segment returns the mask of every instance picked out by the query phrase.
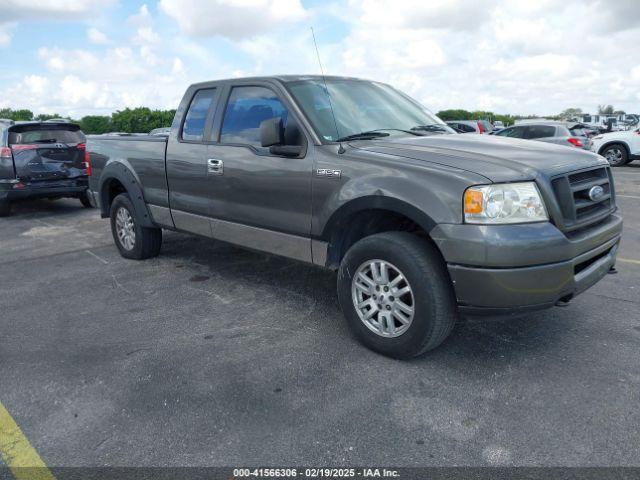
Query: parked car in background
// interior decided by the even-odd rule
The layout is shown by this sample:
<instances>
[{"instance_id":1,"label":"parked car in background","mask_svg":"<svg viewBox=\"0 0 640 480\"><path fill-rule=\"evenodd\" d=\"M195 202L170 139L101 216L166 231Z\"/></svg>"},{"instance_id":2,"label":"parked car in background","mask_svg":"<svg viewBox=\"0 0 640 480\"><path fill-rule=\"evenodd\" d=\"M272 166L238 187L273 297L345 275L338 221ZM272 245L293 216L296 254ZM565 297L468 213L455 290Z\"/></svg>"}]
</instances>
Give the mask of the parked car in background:
<instances>
[{"instance_id":1,"label":"parked car in background","mask_svg":"<svg viewBox=\"0 0 640 480\"><path fill-rule=\"evenodd\" d=\"M591 150L605 157L612 166L616 167L625 165L631 161L640 159L640 128L635 130L621 131L608 133L595 136L592 140Z\"/></svg>"},{"instance_id":2,"label":"parked car in background","mask_svg":"<svg viewBox=\"0 0 640 480\"><path fill-rule=\"evenodd\" d=\"M542 123L529 123L512 126L495 133L496 136L534 140L539 141L588 150L590 143L588 137L581 135L574 135L565 124L558 122L546 122Z\"/></svg>"},{"instance_id":3,"label":"parked car in background","mask_svg":"<svg viewBox=\"0 0 640 480\"><path fill-rule=\"evenodd\" d=\"M169 136L90 136L87 143L93 168L90 184L104 218L110 218L114 242L124 258L143 260L160 254L163 228L187 232L336 269L338 299L351 331L369 348L394 357L409 358L436 347L449 335L459 313L505 314L562 305L603 278L615 263L622 227L608 162L591 152L558 148L549 144L458 134L416 102L386 84L349 78L305 75L222 80L191 85L181 101Z\"/></svg>"},{"instance_id":4,"label":"parked car in background","mask_svg":"<svg viewBox=\"0 0 640 480\"><path fill-rule=\"evenodd\" d=\"M505 126L502 121L497 120L493 122L493 131L496 132L501 130L505 128Z\"/></svg>"},{"instance_id":5,"label":"parked car in background","mask_svg":"<svg viewBox=\"0 0 640 480\"><path fill-rule=\"evenodd\" d=\"M458 120L454 121L447 121L446 123L457 131L461 133L489 134L493 131L493 127L489 121L483 120Z\"/></svg>"},{"instance_id":6,"label":"parked car in background","mask_svg":"<svg viewBox=\"0 0 640 480\"><path fill-rule=\"evenodd\" d=\"M90 198L87 193L90 170L84 135L79 126L64 120L58 121L36 121L24 122L0 121L0 216L9 216L11 208L11 202L16 199L40 197L49 198L76 197L87 208L91 207Z\"/></svg>"},{"instance_id":7,"label":"parked car in background","mask_svg":"<svg viewBox=\"0 0 640 480\"><path fill-rule=\"evenodd\" d=\"M171 130L171 127L160 127L162 128L157 128L150 131L149 134L151 135L168 136Z\"/></svg>"}]
</instances>

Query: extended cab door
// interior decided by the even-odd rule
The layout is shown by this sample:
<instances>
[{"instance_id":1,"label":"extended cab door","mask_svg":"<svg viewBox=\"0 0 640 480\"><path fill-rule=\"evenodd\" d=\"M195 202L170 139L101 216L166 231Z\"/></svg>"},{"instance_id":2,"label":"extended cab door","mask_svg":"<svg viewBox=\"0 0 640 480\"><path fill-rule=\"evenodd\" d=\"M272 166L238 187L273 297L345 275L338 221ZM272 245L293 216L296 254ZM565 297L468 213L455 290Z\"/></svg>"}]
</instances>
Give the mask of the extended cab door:
<instances>
[{"instance_id":1,"label":"extended cab door","mask_svg":"<svg viewBox=\"0 0 640 480\"><path fill-rule=\"evenodd\" d=\"M282 118L288 144L310 144L286 97L275 84L264 82L233 82L225 89L225 107L216 120L213 140L208 149L208 161L210 166L209 185L210 214L214 219L212 223L212 233L215 238L250 247L304 260L311 260L310 234L311 226L311 187L312 165L309 148L299 157L295 158L273 155L260 142L260 122L276 117Z\"/></svg>"},{"instance_id":2,"label":"extended cab door","mask_svg":"<svg viewBox=\"0 0 640 480\"><path fill-rule=\"evenodd\" d=\"M166 167L171 213L176 228L190 232L208 236L211 236L209 212L209 182L207 160L207 145L213 122L218 97L220 92L220 88L205 88L190 92L190 100L185 109L182 122L178 129L174 128L168 142L166 156Z\"/></svg>"}]
</instances>

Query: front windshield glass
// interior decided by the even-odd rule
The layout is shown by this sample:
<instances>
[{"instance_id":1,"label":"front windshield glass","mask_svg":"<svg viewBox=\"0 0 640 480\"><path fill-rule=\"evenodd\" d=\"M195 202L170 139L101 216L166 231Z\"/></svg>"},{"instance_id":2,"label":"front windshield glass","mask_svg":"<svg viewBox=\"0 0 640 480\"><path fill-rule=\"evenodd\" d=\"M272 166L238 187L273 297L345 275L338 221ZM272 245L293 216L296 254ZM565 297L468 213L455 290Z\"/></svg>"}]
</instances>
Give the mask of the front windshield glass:
<instances>
[{"instance_id":1,"label":"front windshield glass","mask_svg":"<svg viewBox=\"0 0 640 480\"><path fill-rule=\"evenodd\" d=\"M413 132L417 134L438 133L454 133L454 131L427 109L387 85L369 81L340 79L327 79L326 84L320 79L291 82L287 84L292 94L322 139L332 141L366 132L383 132L388 135L397 134L405 134ZM331 112L331 105L335 114L335 122Z\"/></svg>"}]
</instances>

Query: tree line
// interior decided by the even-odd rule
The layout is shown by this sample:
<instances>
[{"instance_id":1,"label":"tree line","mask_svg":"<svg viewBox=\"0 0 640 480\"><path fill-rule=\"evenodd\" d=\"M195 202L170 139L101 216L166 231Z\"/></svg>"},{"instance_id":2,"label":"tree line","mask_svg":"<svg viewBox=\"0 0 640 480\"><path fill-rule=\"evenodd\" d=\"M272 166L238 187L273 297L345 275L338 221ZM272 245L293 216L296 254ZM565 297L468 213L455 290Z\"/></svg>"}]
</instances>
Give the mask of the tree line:
<instances>
[{"instance_id":1,"label":"tree line","mask_svg":"<svg viewBox=\"0 0 640 480\"><path fill-rule=\"evenodd\" d=\"M14 110L9 108L0 108L0 117L17 121L25 121L35 120L42 121L55 118L65 118L80 125L81 129L87 134L99 134L111 132L146 133L155 128L170 127L176 110L152 110L147 107L136 107L138 108L119 110L108 116L90 115L75 120L56 114L42 114L34 115L32 111L27 109ZM524 116L505 114L496 114L490 111L469 111L462 109L450 109L437 112L437 116L445 121L464 120L479 120L502 121L505 126L514 124L515 120L525 118L536 118L536 116ZM582 116L582 110L578 108L569 108L559 114L546 116L544 118L560 120L570 120ZM610 105L599 105L598 114L618 114L623 112L615 109Z\"/></svg>"},{"instance_id":2,"label":"tree line","mask_svg":"<svg viewBox=\"0 0 640 480\"><path fill-rule=\"evenodd\" d=\"M57 114L42 114L34 115L31 110L23 109L14 110L9 108L0 108L0 118L8 119L16 121L29 121L33 120L42 121L58 118L63 118L72 122L79 124L85 134L99 134L111 132L142 133L147 133L154 128L170 127L176 110L152 110L146 107L138 107L138 108L119 110L108 116L94 115L85 116L79 119L73 119Z\"/></svg>"}]
</instances>

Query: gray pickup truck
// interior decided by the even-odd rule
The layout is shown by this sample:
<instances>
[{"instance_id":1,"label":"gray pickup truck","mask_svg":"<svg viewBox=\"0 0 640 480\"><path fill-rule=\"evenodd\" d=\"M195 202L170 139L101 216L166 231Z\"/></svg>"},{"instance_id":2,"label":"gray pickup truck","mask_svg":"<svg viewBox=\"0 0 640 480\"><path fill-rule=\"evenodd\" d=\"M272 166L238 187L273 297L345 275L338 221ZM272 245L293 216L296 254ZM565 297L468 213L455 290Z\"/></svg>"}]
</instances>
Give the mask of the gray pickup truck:
<instances>
[{"instance_id":1,"label":"gray pickup truck","mask_svg":"<svg viewBox=\"0 0 640 480\"><path fill-rule=\"evenodd\" d=\"M187 232L337 270L338 301L356 338L372 349L397 358L413 357L438 346L449 334L459 314L510 314L564 304L599 280L614 267L623 222L616 206L613 179L606 159L586 151L515 139L457 134L417 102L386 84L343 77L282 76L214 81L192 85L183 97L168 136L90 136L87 143L92 170L90 188L104 218L110 217L114 240L124 258L145 259L159 254L163 229Z\"/></svg>"}]
</instances>

